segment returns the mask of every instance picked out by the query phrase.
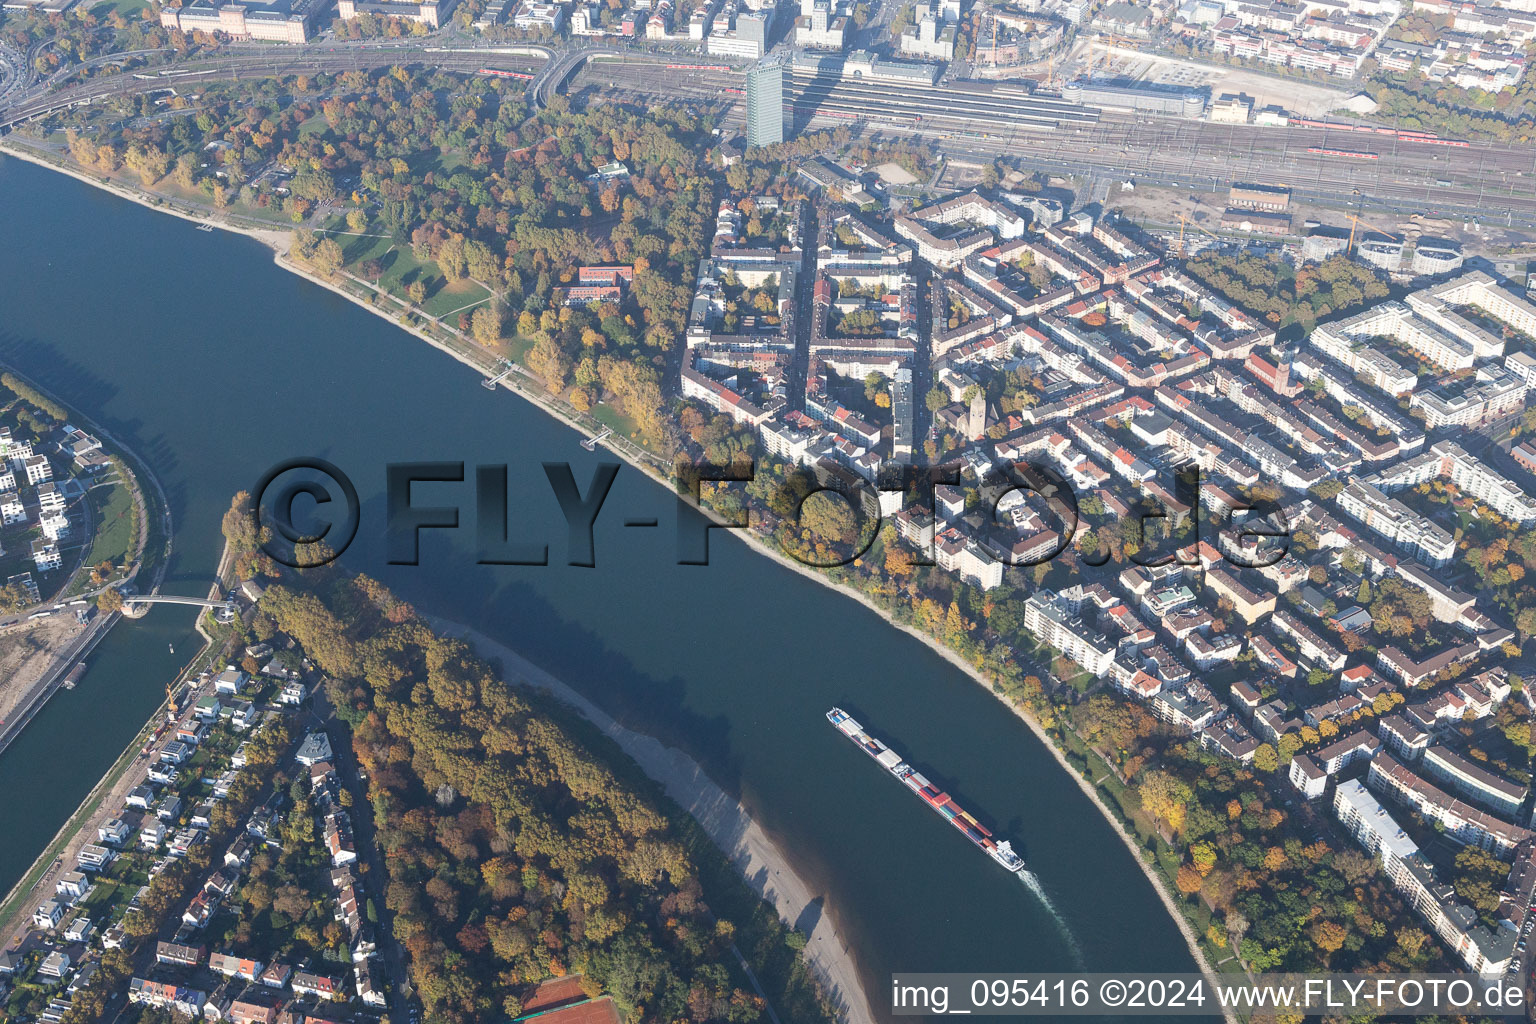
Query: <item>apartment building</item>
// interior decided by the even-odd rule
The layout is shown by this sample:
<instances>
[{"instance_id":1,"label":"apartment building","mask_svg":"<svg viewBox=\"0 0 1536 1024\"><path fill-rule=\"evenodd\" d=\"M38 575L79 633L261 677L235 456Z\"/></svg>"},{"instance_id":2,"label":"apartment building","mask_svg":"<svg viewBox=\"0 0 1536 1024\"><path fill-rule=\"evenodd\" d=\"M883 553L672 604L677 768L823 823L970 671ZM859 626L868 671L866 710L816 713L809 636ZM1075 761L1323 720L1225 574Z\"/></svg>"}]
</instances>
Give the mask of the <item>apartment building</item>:
<instances>
[{"instance_id":1,"label":"apartment building","mask_svg":"<svg viewBox=\"0 0 1536 1024\"><path fill-rule=\"evenodd\" d=\"M1382 717L1378 723L1378 733L1386 747L1396 756L1409 761L1415 761L1428 749L1431 739L1430 733L1401 714L1393 714Z\"/></svg>"},{"instance_id":2,"label":"apartment building","mask_svg":"<svg viewBox=\"0 0 1536 1024\"><path fill-rule=\"evenodd\" d=\"M1426 452L1378 472L1367 479L1383 490L1394 490L1413 486L1435 479L1442 479L1456 487L1462 494L1480 501L1501 516L1521 523L1536 520L1536 502L1517 485L1471 455L1453 440L1443 440L1435 444Z\"/></svg>"},{"instance_id":3,"label":"apartment building","mask_svg":"<svg viewBox=\"0 0 1536 1024\"><path fill-rule=\"evenodd\" d=\"M1358 781L1350 780L1335 788L1334 813L1366 850L1378 858L1384 873L1397 891L1429 922L1433 930L1460 956L1470 969L1482 974L1502 974L1513 954L1517 934L1512 930L1495 930L1479 923L1474 910L1456 898L1453 888L1436 880L1433 867L1385 809Z\"/></svg>"},{"instance_id":4,"label":"apartment building","mask_svg":"<svg viewBox=\"0 0 1536 1024\"><path fill-rule=\"evenodd\" d=\"M1367 781L1371 787L1396 802L1417 811L1427 819L1443 826L1446 834L1461 844L1477 846L1502 857L1510 856L1517 845L1533 837L1531 832L1454 798L1400 762L1390 753L1382 752L1372 760Z\"/></svg>"},{"instance_id":5,"label":"apartment building","mask_svg":"<svg viewBox=\"0 0 1536 1024\"><path fill-rule=\"evenodd\" d=\"M1295 643L1299 654L1308 661L1330 671L1337 671L1343 668L1346 658L1345 654L1319 636L1287 609L1277 609L1270 618L1271 629Z\"/></svg>"},{"instance_id":6,"label":"apartment building","mask_svg":"<svg viewBox=\"0 0 1536 1024\"><path fill-rule=\"evenodd\" d=\"M1397 499L1390 497L1366 478L1352 477L1335 499L1340 509L1352 516L1392 545L1412 554L1428 565L1441 566L1448 564L1454 555L1455 544L1453 535L1424 515L1419 514Z\"/></svg>"},{"instance_id":7,"label":"apartment building","mask_svg":"<svg viewBox=\"0 0 1536 1024\"><path fill-rule=\"evenodd\" d=\"M1421 410L1428 428L1463 427L1476 427L1514 415L1524 408L1527 384L1513 373L1495 364L1478 368L1471 379L1429 389L1418 390L1410 397L1410 407Z\"/></svg>"},{"instance_id":8,"label":"apartment building","mask_svg":"<svg viewBox=\"0 0 1536 1024\"><path fill-rule=\"evenodd\" d=\"M1102 677L1107 673L1114 658L1115 648L1104 635L1089 628L1059 595L1035 593L1025 603L1024 627L1041 642L1058 650L1096 676Z\"/></svg>"},{"instance_id":9,"label":"apartment building","mask_svg":"<svg viewBox=\"0 0 1536 1024\"><path fill-rule=\"evenodd\" d=\"M1425 771L1471 801L1508 816L1517 814L1526 796L1527 787L1502 777L1475 763L1450 748L1436 744L1428 747L1420 759Z\"/></svg>"}]
</instances>

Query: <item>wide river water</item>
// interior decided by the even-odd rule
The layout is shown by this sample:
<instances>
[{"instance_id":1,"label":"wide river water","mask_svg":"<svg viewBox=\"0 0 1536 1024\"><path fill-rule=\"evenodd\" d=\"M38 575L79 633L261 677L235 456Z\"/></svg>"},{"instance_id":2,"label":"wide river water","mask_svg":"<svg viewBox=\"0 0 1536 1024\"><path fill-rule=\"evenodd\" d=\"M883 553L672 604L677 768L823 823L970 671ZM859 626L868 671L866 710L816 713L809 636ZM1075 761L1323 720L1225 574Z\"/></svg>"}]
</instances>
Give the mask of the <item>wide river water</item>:
<instances>
[{"instance_id":1,"label":"wide river water","mask_svg":"<svg viewBox=\"0 0 1536 1024\"><path fill-rule=\"evenodd\" d=\"M170 498L177 536L165 592L205 594L220 547L219 521L232 496L284 458L320 455L354 479L363 503L360 532L344 564L377 576L425 611L466 622L522 652L627 722L683 748L746 803L826 900L859 962L876 1015L886 1020L892 971L1194 970L1182 937L1114 831L1022 723L954 666L851 600L802 578L715 531L708 567L677 566L675 498L628 466L621 470L596 525L596 568L567 567L565 525L540 463L569 461L583 490L603 453L585 453L573 431L508 392L486 392L472 371L366 311L273 265L268 250L249 238L206 232L44 169L0 156L0 358L102 424L149 460ZM0 893L11 886L163 697L165 683L195 646L190 610L164 605L142 620L121 623L93 655L81 685L58 695L0 762ZM835 732L823 714L839 703L1022 849L1060 918ZM458 504L462 529L424 532L419 567L384 564L384 466L416 459L466 462L467 483L416 485L416 504ZM475 564L474 465L509 464L512 530L550 545L549 567L488 567ZM656 518L657 529L625 528L628 518Z\"/></svg>"}]
</instances>

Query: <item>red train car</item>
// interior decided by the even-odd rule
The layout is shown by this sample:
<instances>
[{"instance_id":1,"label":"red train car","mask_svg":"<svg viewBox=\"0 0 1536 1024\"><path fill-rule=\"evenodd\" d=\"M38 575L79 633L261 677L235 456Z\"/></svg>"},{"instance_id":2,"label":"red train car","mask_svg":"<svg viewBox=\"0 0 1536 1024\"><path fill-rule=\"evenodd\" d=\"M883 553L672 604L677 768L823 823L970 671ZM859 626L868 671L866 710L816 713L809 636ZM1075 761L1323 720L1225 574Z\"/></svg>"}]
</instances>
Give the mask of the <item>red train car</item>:
<instances>
[{"instance_id":1,"label":"red train car","mask_svg":"<svg viewBox=\"0 0 1536 1024\"><path fill-rule=\"evenodd\" d=\"M1307 152L1332 157L1356 159L1375 160L1380 159L1379 154L1372 152L1344 150L1320 147L1309 147Z\"/></svg>"}]
</instances>

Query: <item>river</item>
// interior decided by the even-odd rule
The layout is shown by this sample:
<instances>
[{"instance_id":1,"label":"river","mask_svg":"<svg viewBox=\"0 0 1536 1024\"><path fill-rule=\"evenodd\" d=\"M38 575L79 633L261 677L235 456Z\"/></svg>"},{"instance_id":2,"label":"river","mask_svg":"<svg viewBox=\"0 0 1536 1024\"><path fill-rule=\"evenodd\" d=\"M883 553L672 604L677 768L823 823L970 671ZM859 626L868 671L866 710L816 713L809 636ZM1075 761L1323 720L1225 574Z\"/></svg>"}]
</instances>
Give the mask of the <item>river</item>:
<instances>
[{"instance_id":1,"label":"river","mask_svg":"<svg viewBox=\"0 0 1536 1024\"><path fill-rule=\"evenodd\" d=\"M603 453L585 453L572 431L506 391L486 392L469 369L358 307L273 265L268 250L251 239L204 231L24 162L0 156L0 281L0 358L92 417L148 459L167 492L178 529L165 591L203 595L219 552L219 520L235 491L252 488L268 466L293 456L322 456L348 473L362 497L361 530L344 563L377 576L424 611L465 622L520 651L631 725L683 748L747 805L829 902L859 961L876 1014L887 1019L892 971L1195 970L1181 935L1113 830L1029 731L953 665L849 599L813 584L715 531L709 566L677 566L676 499L627 465L620 472L596 525L595 569L566 566L566 527L540 463L569 462L583 491ZM0 761L0 893L9 888L163 696L165 682L193 643L188 609L162 606L142 621L121 623L95 653L79 688L60 695ZM832 730L823 712L839 703L1022 848L1060 918ZM423 532L419 567L384 564L385 465L420 460L466 462L468 483L416 485L416 505L457 504L462 529ZM512 530L550 546L546 568L476 565L474 465L509 464ZM625 520L647 518L658 527L625 527Z\"/></svg>"}]
</instances>

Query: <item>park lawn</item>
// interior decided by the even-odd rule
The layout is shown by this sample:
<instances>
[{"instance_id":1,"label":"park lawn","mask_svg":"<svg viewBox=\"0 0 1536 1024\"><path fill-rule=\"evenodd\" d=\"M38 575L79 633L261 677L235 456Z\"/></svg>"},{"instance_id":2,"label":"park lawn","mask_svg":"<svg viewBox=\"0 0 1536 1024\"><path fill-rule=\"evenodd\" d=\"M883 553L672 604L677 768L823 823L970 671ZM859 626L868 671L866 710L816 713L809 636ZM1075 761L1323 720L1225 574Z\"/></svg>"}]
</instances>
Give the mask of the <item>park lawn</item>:
<instances>
[{"instance_id":1,"label":"park lawn","mask_svg":"<svg viewBox=\"0 0 1536 1024\"><path fill-rule=\"evenodd\" d=\"M87 492L97 523L96 533L86 560L86 565L96 565L103 561L110 561L118 565L126 564L133 546L137 529L136 514L129 488L120 481L108 485L96 487Z\"/></svg>"},{"instance_id":2,"label":"park lawn","mask_svg":"<svg viewBox=\"0 0 1536 1024\"><path fill-rule=\"evenodd\" d=\"M317 113L301 123L298 128L298 133L301 138L323 132L329 127L324 115Z\"/></svg>"},{"instance_id":3,"label":"park lawn","mask_svg":"<svg viewBox=\"0 0 1536 1024\"><path fill-rule=\"evenodd\" d=\"M396 245L393 239L380 233L350 234L343 216L336 216L324 230L332 233L343 249L344 269L361 278L360 266L370 260L378 260L385 268L376 286L400 299L408 299L407 288L418 279L426 285L427 295L421 306L424 312L435 319L456 318L459 312L470 313L492 297L491 291L469 279L450 285L432 260L418 260L410 248ZM532 344L532 340L516 339L510 346L513 359L519 361Z\"/></svg>"},{"instance_id":4,"label":"park lawn","mask_svg":"<svg viewBox=\"0 0 1536 1024\"><path fill-rule=\"evenodd\" d=\"M461 154L452 150L440 151L428 163L436 175L451 175L460 167L465 166L467 162Z\"/></svg>"},{"instance_id":5,"label":"park lawn","mask_svg":"<svg viewBox=\"0 0 1536 1024\"><path fill-rule=\"evenodd\" d=\"M230 206L228 211L239 216L268 223L278 227L295 230L300 226L292 220L292 215L282 210L278 202L274 202L265 207L241 202Z\"/></svg>"},{"instance_id":6,"label":"park lawn","mask_svg":"<svg viewBox=\"0 0 1536 1024\"><path fill-rule=\"evenodd\" d=\"M1058 655L1052 659L1052 673L1065 684L1085 693L1093 684L1096 679L1088 672L1066 657Z\"/></svg>"},{"instance_id":7,"label":"park lawn","mask_svg":"<svg viewBox=\"0 0 1536 1024\"><path fill-rule=\"evenodd\" d=\"M600 403L593 406L589 413L592 417L605 426L611 428L615 434L628 439L637 440L636 435L638 428L634 421L629 417L620 413L610 405L605 403Z\"/></svg>"},{"instance_id":8,"label":"park lawn","mask_svg":"<svg viewBox=\"0 0 1536 1024\"><path fill-rule=\"evenodd\" d=\"M1063 677L1063 681L1081 693L1086 693L1097 682L1097 678L1091 673L1080 669L1076 674L1069 677Z\"/></svg>"},{"instance_id":9,"label":"park lawn","mask_svg":"<svg viewBox=\"0 0 1536 1024\"><path fill-rule=\"evenodd\" d=\"M515 333L510 337L504 340L503 345L508 359L521 365L525 365L526 356L535 343L534 339Z\"/></svg>"},{"instance_id":10,"label":"park lawn","mask_svg":"<svg viewBox=\"0 0 1536 1024\"><path fill-rule=\"evenodd\" d=\"M474 309L491 298L491 293L479 284L467 279L451 286L439 276L440 285L434 292L432 284L428 283L428 295L422 307L429 315L439 319L451 316L456 321L458 312L472 313Z\"/></svg>"},{"instance_id":11,"label":"park lawn","mask_svg":"<svg viewBox=\"0 0 1536 1024\"><path fill-rule=\"evenodd\" d=\"M358 267L369 259L378 259L382 262L385 256L393 246L393 240L388 237L375 237L341 234L334 238L342 246L345 269L361 277Z\"/></svg>"},{"instance_id":12,"label":"park lawn","mask_svg":"<svg viewBox=\"0 0 1536 1024\"><path fill-rule=\"evenodd\" d=\"M345 269L361 277L359 266L370 259L378 259L385 269L376 284L379 289L408 302L408 287L418 279L426 286L427 296L420 306L425 313L434 318L442 318L458 311L470 312L491 297L491 293L477 283L466 280L450 286L433 261L419 261L409 248L396 246L390 238L345 235L338 238L343 250Z\"/></svg>"},{"instance_id":13,"label":"park lawn","mask_svg":"<svg viewBox=\"0 0 1536 1024\"><path fill-rule=\"evenodd\" d=\"M1182 864L1182 860L1178 853L1169 848L1159 840L1155 856L1156 863L1170 884L1174 882L1179 868Z\"/></svg>"}]
</instances>

